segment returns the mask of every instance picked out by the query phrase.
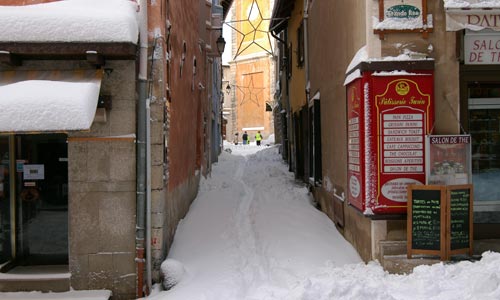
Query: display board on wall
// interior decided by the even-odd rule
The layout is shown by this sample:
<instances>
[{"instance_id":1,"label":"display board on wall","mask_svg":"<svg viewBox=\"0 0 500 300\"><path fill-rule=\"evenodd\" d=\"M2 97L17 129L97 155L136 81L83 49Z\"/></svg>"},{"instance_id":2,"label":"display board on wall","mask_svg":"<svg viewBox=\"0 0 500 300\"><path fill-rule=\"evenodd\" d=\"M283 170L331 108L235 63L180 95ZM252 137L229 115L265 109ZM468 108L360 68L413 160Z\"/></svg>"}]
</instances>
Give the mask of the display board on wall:
<instances>
[{"instance_id":1,"label":"display board on wall","mask_svg":"<svg viewBox=\"0 0 500 300\"><path fill-rule=\"evenodd\" d=\"M428 135L426 138L426 184L431 185L451 185L470 184L472 181L471 154L471 135Z\"/></svg>"},{"instance_id":2,"label":"display board on wall","mask_svg":"<svg viewBox=\"0 0 500 300\"><path fill-rule=\"evenodd\" d=\"M425 185L425 136L430 133L434 120L434 76L432 70L413 70L402 75L391 72L362 72L362 77L356 79L347 84L348 172L348 202L366 215L407 214L407 185Z\"/></svg>"},{"instance_id":3,"label":"display board on wall","mask_svg":"<svg viewBox=\"0 0 500 300\"><path fill-rule=\"evenodd\" d=\"M473 214L472 210L473 192L473 186L469 184L465 185L455 185L451 186L435 185L410 185L408 188L408 209L407 226L408 230L407 247L407 254L408 258L412 258L412 256L418 254L438 256L443 260L448 260L452 255L463 254L467 254L472 255L473 233Z\"/></svg>"}]
</instances>

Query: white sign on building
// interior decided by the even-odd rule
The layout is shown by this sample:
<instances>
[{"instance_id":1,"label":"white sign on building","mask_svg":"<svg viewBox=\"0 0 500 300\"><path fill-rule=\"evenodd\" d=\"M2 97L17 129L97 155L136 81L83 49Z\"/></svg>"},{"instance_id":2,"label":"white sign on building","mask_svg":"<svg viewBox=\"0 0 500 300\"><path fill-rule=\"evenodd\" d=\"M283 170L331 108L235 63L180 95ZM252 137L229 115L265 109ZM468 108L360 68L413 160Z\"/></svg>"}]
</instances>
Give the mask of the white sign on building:
<instances>
[{"instance_id":1,"label":"white sign on building","mask_svg":"<svg viewBox=\"0 0 500 300\"><path fill-rule=\"evenodd\" d=\"M493 33L489 32L485 33L477 33L467 32L464 39L464 64L488 64L492 65L496 64L500 64L500 33Z\"/></svg>"}]
</instances>

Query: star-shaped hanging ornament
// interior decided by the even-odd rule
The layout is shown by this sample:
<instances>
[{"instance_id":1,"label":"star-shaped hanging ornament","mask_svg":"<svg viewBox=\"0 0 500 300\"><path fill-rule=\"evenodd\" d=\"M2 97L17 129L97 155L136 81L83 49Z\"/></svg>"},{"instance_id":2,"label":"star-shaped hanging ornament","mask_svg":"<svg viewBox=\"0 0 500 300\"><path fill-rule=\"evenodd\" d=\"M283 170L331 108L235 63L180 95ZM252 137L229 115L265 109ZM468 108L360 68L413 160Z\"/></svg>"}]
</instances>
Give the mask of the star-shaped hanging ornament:
<instances>
[{"instance_id":1,"label":"star-shaped hanging ornament","mask_svg":"<svg viewBox=\"0 0 500 300\"><path fill-rule=\"evenodd\" d=\"M227 22L224 23L242 36L234 59L235 59L246 50L253 45L257 46L273 56L273 50L269 28L270 22L274 20L280 20L283 18L264 18L258 3L257 0L253 0L249 11L247 19Z\"/></svg>"},{"instance_id":2,"label":"star-shaped hanging ornament","mask_svg":"<svg viewBox=\"0 0 500 300\"><path fill-rule=\"evenodd\" d=\"M236 86L238 90L242 93L243 96L240 102L240 106L249 101L255 104L259 107L260 107L258 94L259 95L266 88L262 87L255 87L254 84L253 80L253 76L250 75L250 79L248 85L249 86Z\"/></svg>"}]
</instances>

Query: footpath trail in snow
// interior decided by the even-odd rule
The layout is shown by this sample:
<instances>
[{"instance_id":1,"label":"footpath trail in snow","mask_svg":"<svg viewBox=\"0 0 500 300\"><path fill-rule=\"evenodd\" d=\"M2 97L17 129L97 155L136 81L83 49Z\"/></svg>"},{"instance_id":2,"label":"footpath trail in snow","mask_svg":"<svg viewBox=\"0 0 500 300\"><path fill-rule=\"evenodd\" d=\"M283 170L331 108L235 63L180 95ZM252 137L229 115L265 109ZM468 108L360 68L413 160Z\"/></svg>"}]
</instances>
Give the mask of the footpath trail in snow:
<instances>
[{"instance_id":1,"label":"footpath trail in snow","mask_svg":"<svg viewBox=\"0 0 500 300\"><path fill-rule=\"evenodd\" d=\"M432 266L419 266L410 275L395 275L386 273L377 262L363 263L351 245L346 241L327 217L311 205L307 189L295 180L282 160L277 147L259 147L252 145L225 145L232 153L223 152L210 177L202 181L199 193L186 216L178 226L172 248L164 264L170 279L177 284L168 291L162 291L158 284L149 299L182 300L277 300L388 299L449 300L468 299L487 300L500 299L500 253L485 252L481 261L473 263L467 261L453 264L438 263Z\"/></svg>"},{"instance_id":2,"label":"footpath trail in snow","mask_svg":"<svg viewBox=\"0 0 500 300\"><path fill-rule=\"evenodd\" d=\"M187 216L179 225L169 257L183 265L185 272L178 285L167 292L163 292L157 295L158 299L225 299L229 300L258 299L273 299L268 295L274 295L279 299L287 294L292 286L296 285L314 271L329 264L339 266L349 263L360 263L361 259L351 245L342 238L331 221L326 216L311 205L306 187L298 184L279 156L277 147L259 147L252 145L232 146L232 154L224 151L213 169L211 177L202 182L198 197L193 203Z\"/></svg>"}]
</instances>

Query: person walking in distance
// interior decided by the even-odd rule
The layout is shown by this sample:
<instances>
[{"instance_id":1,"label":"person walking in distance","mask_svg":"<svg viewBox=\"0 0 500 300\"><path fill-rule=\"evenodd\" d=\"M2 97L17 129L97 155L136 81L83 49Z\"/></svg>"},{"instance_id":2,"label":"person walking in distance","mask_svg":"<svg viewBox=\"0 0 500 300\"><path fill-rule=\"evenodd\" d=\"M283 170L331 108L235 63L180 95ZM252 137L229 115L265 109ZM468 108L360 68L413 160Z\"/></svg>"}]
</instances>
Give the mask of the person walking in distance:
<instances>
[{"instance_id":1,"label":"person walking in distance","mask_svg":"<svg viewBox=\"0 0 500 300\"><path fill-rule=\"evenodd\" d=\"M242 136L243 144L244 145L248 144L248 135L246 130Z\"/></svg>"},{"instance_id":2,"label":"person walking in distance","mask_svg":"<svg viewBox=\"0 0 500 300\"><path fill-rule=\"evenodd\" d=\"M238 137L239 133L237 132L235 133L234 144L237 145L238 145Z\"/></svg>"},{"instance_id":3,"label":"person walking in distance","mask_svg":"<svg viewBox=\"0 0 500 300\"><path fill-rule=\"evenodd\" d=\"M262 139L262 135L261 135L260 131L258 131L255 136L255 140L258 147L259 145L260 147Z\"/></svg>"}]
</instances>

